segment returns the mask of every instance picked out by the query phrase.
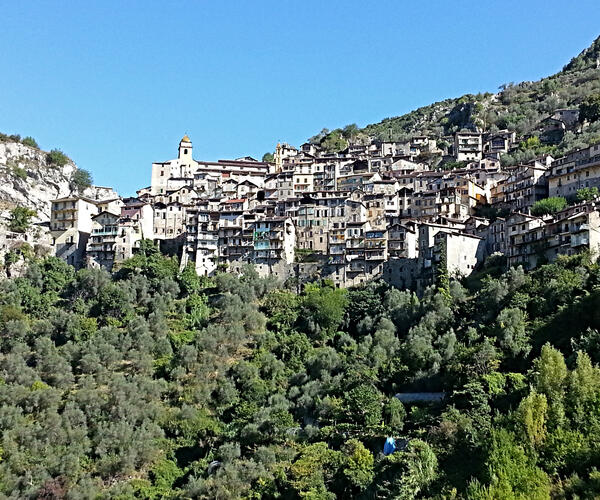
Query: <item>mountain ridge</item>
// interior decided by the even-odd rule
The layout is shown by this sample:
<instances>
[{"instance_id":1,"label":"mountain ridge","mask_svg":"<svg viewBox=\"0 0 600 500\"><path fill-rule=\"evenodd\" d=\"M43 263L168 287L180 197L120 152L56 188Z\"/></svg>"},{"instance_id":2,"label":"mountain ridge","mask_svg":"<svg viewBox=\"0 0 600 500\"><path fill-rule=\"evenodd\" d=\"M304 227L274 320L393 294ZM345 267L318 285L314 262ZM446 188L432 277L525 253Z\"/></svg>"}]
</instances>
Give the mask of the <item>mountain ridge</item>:
<instances>
[{"instance_id":1,"label":"mountain ridge","mask_svg":"<svg viewBox=\"0 0 600 500\"><path fill-rule=\"evenodd\" d=\"M401 115L388 117L360 128L353 125L331 131L325 130L308 140L321 144L336 135L351 141L363 142L375 139L381 140L404 141L416 135L428 135L441 139L462 129L492 131L503 129L514 131L521 137L537 135L539 123L557 109L578 107L586 98L600 91L600 35L586 48L573 58L558 72L535 81L524 81L517 84L511 83L501 85L498 92L470 93L457 97L449 98L420 107ZM596 125L583 131L578 137L568 134L550 151L557 154L580 147L585 147L592 141L600 138L600 126ZM353 135L345 134L345 130L353 130Z\"/></svg>"}]
</instances>

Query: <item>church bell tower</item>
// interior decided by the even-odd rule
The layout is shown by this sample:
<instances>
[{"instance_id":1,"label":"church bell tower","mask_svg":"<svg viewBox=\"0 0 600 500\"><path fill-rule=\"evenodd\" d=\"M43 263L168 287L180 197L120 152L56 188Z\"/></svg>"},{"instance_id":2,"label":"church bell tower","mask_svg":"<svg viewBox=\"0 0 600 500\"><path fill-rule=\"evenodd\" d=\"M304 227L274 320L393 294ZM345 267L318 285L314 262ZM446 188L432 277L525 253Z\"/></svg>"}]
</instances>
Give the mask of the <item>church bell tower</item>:
<instances>
[{"instance_id":1,"label":"church bell tower","mask_svg":"<svg viewBox=\"0 0 600 500\"><path fill-rule=\"evenodd\" d=\"M178 157L180 160L187 161L189 160L190 164L192 159L192 143L190 139L186 133L179 143L179 152Z\"/></svg>"}]
</instances>

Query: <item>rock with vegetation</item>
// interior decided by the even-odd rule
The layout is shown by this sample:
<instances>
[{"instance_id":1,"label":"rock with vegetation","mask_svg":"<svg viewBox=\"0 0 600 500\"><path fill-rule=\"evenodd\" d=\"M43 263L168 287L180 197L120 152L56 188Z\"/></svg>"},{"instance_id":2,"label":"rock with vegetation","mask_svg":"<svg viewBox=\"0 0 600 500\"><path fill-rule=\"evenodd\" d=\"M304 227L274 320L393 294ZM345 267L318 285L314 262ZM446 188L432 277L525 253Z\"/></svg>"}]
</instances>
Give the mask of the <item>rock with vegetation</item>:
<instances>
[{"instance_id":1,"label":"rock with vegetation","mask_svg":"<svg viewBox=\"0 0 600 500\"><path fill-rule=\"evenodd\" d=\"M581 110L580 120L585 123L582 131L568 131L559 137L558 141L523 143L516 154L506 155L503 161L505 165L515 164L545 153L557 156L574 149L585 147L600 140L600 110L599 106L600 86L600 37L556 74L537 81L502 84L498 93L477 93L449 99L416 109L404 115L388 118L360 129L353 125L331 131L325 129L309 140L332 151L345 148L343 141L367 142L372 138L384 140L405 141L416 135L427 135L447 143L450 135L462 130L496 131L506 129L516 132L519 137L543 136L540 129L542 120L552 115L555 110L565 108Z\"/></svg>"},{"instance_id":2,"label":"rock with vegetation","mask_svg":"<svg viewBox=\"0 0 600 500\"><path fill-rule=\"evenodd\" d=\"M80 194L96 199L117 196L113 190L104 188L100 189L93 187L90 173L83 169L79 169L62 151L55 149L47 153L39 149L35 140L30 137L22 138L16 135L10 136L0 133L0 219L8 220L11 210L18 206L36 211L35 222L49 221L50 215L50 202L54 199L75 194Z\"/></svg>"},{"instance_id":3,"label":"rock with vegetation","mask_svg":"<svg viewBox=\"0 0 600 500\"><path fill-rule=\"evenodd\" d=\"M15 141L0 141L0 208L6 217L10 210L17 206L25 207L36 211L40 220L48 220L50 216L50 200L69 195L71 191L70 184L70 179L77 168L71 161L60 167L48 163L46 153L34 147Z\"/></svg>"}]
</instances>

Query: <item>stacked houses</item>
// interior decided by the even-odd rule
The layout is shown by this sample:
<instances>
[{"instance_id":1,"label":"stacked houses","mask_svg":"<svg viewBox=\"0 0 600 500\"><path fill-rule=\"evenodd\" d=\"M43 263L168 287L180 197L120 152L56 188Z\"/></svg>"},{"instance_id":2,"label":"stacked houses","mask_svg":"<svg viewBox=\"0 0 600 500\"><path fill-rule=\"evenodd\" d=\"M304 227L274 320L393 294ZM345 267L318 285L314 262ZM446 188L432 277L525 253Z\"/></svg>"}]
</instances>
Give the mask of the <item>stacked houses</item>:
<instances>
[{"instance_id":1,"label":"stacked houses","mask_svg":"<svg viewBox=\"0 0 600 500\"><path fill-rule=\"evenodd\" d=\"M374 141L367 145L357 143L338 153L323 152L315 144L304 144L298 149L286 144L277 144L273 162L262 162L249 157L211 162L194 160L192 143L187 134L179 143L177 158L152 164L151 185L138 191L136 197L101 201L74 197L52 202L51 228L56 255L76 266L96 266L111 270L135 253L142 239L153 239L164 252L180 256L181 266L193 265L199 275L211 275L220 270L238 271L249 262L263 275L272 274L282 280L331 279L338 286L347 288L378 277L400 287L421 290L435 279L436 269L443 264L451 275L469 275L493 252L505 255L509 266L522 264L530 268L564 254L600 250L600 201L594 200L572 206L551 216L535 217L529 213L535 202L550 196L574 197L579 188L600 186L600 145L594 145L557 159L547 156L504 169L499 158L518 146L514 132L502 131L491 134L458 132L445 150L439 149L435 140L421 135L406 143ZM453 156L459 168L452 170L430 169L423 159L432 155Z\"/></svg>"}]
</instances>

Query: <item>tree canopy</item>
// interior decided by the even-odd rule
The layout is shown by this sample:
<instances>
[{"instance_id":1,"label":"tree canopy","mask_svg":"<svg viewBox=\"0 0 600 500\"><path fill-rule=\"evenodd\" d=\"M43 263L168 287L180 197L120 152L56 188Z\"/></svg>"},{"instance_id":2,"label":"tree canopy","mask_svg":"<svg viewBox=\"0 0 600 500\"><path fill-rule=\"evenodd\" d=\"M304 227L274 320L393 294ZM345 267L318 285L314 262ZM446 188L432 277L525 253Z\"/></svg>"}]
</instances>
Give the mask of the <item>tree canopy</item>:
<instances>
[{"instance_id":1,"label":"tree canopy","mask_svg":"<svg viewBox=\"0 0 600 500\"><path fill-rule=\"evenodd\" d=\"M11 210L9 220L8 226L10 230L14 232L23 233L27 231L31 224L31 219L37 215L35 211L23 206L17 206Z\"/></svg>"},{"instance_id":2,"label":"tree canopy","mask_svg":"<svg viewBox=\"0 0 600 500\"><path fill-rule=\"evenodd\" d=\"M531 208L531 214L537 216L546 215L554 213L562 210L567 207L567 200L563 197L549 197L535 202Z\"/></svg>"},{"instance_id":3,"label":"tree canopy","mask_svg":"<svg viewBox=\"0 0 600 500\"><path fill-rule=\"evenodd\" d=\"M588 256L562 257L529 273L518 267L461 283L453 280L428 289L422 297L375 281L350 290L337 289L327 281L306 284L298 294L247 266L239 276L220 272L213 278L198 278L191 266L181 269L176 259L162 255L154 243L143 241L139 252L112 275L100 269L75 270L56 257L37 258L27 252L27 268L21 275L0 281L0 424L3 438L0 465L0 494L14 498L448 498L590 498L600 495L598 476L600 412L600 291L600 267ZM384 457L383 444L389 435L396 439L396 452ZM434 402L421 401L418 396L434 392L444 396Z\"/></svg>"},{"instance_id":4,"label":"tree canopy","mask_svg":"<svg viewBox=\"0 0 600 500\"><path fill-rule=\"evenodd\" d=\"M588 122L594 122L600 119L600 93L596 93L587 97L579 106L579 120L581 123Z\"/></svg>"},{"instance_id":5,"label":"tree canopy","mask_svg":"<svg viewBox=\"0 0 600 500\"><path fill-rule=\"evenodd\" d=\"M93 180L90 172L84 169L78 169L73 172L71 179L71 185L72 189L81 192L92 185Z\"/></svg>"}]
</instances>

